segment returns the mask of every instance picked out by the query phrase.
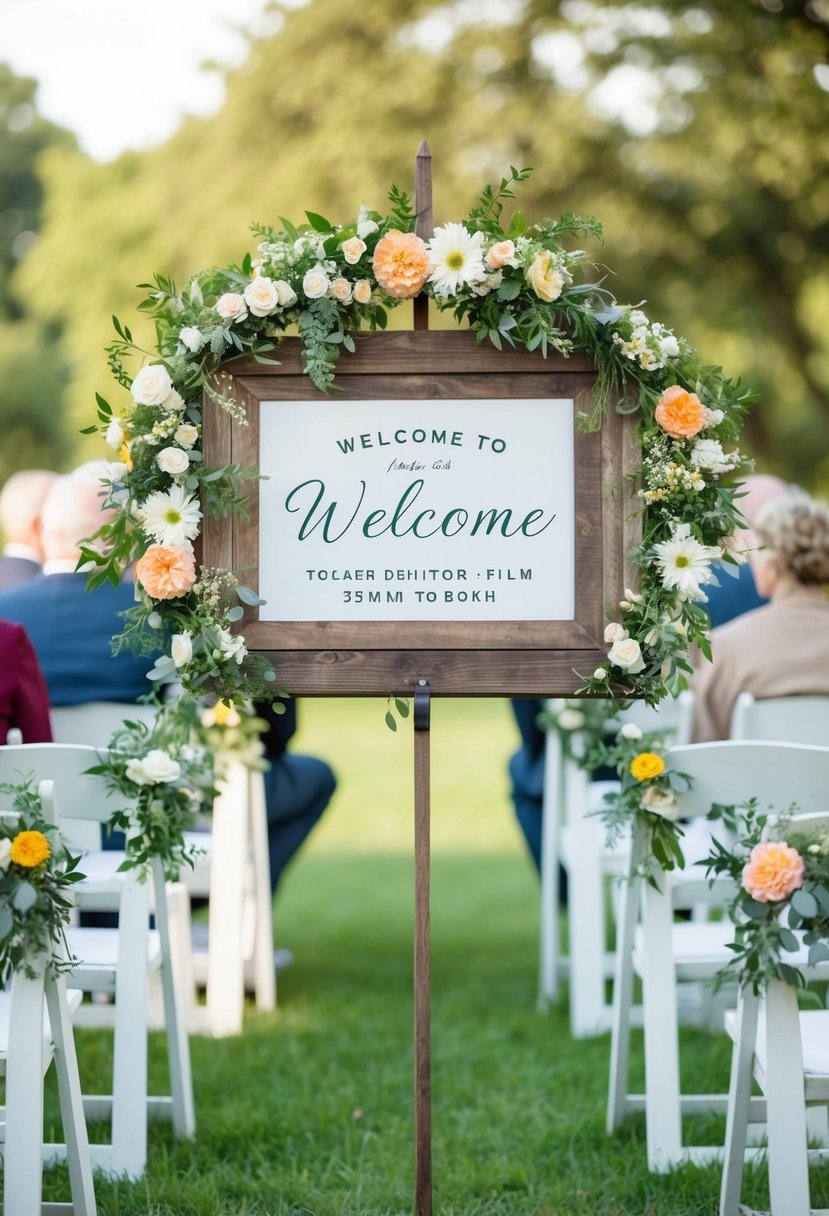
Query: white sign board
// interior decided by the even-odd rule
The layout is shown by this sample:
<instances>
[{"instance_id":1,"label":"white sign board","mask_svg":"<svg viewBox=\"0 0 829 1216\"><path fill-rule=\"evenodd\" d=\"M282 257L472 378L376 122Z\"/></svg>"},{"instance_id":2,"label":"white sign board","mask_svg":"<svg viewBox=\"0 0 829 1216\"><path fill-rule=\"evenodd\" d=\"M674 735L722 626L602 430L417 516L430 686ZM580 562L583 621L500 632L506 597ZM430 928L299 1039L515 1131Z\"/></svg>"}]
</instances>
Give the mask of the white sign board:
<instances>
[{"instance_id":1,"label":"white sign board","mask_svg":"<svg viewBox=\"0 0 829 1216\"><path fill-rule=\"evenodd\" d=\"M325 401L262 401L260 415L260 464L259 593L267 601L260 611L260 621L466 621L571 620L574 615L574 399L335 400Z\"/></svg>"}]
</instances>

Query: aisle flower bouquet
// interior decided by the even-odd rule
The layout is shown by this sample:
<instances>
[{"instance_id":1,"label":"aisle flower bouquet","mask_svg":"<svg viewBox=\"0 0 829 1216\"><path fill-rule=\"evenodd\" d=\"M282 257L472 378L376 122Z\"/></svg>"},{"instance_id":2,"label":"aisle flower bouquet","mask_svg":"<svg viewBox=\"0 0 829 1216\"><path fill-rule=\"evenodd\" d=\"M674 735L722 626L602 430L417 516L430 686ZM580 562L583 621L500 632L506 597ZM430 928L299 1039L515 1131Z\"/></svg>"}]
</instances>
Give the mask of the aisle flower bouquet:
<instances>
[{"instance_id":1,"label":"aisle flower bouquet","mask_svg":"<svg viewBox=\"0 0 829 1216\"><path fill-rule=\"evenodd\" d=\"M829 830L813 836L798 830L792 807L782 816L760 811L756 798L740 807L714 806L711 817L720 819L735 840L725 845L715 839L706 862L710 874L731 876L738 888L729 910L735 925L734 956L718 978L718 983L733 979L759 994L773 978L797 986L804 986L803 974L784 957L806 946L809 965L829 960Z\"/></svg>"},{"instance_id":2,"label":"aisle flower bouquet","mask_svg":"<svg viewBox=\"0 0 829 1216\"><path fill-rule=\"evenodd\" d=\"M66 930L73 905L71 890L85 876L76 869L80 858L70 854L57 828L43 820L37 792L30 777L17 784L0 784L0 796L10 800L15 816L0 818L0 984L6 984L17 970L34 979L34 960L47 954L49 967L54 974L69 969L74 962L66 940Z\"/></svg>"},{"instance_id":3,"label":"aisle flower bouquet","mask_svg":"<svg viewBox=\"0 0 829 1216\"><path fill-rule=\"evenodd\" d=\"M612 399L618 411L638 414L643 463L626 474L640 487L643 541L628 557L640 573L640 587L625 591L620 620L608 623L606 663L584 676L580 691L615 697L642 696L654 703L683 685L692 643L707 651L706 587L741 558L724 546L740 519L734 490L720 479L746 462L724 446L735 441L753 393L702 362L688 343L635 306L616 303L580 240L600 240L601 223L569 213L529 225L519 210L507 217L504 206L530 172L513 168L496 189L488 185L467 217L441 225L425 240L416 234L412 200L392 186L386 214L364 206L343 225L308 210L303 224L256 225L257 249L234 266L197 271L180 290L163 275L142 286L148 293L139 309L156 323L156 348L140 347L128 327L115 318L116 338L108 349L111 371L129 399L115 408L99 395L97 426L119 457L109 468L107 503L117 510L81 555L95 566L89 584L119 580L125 564L136 560L138 601L115 644L147 653L164 652L151 673L154 681L177 679L187 691L239 702L275 689L276 675L264 658L248 655L244 638L233 629L258 597L229 570L196 570L193 548L205 512L215 516L244 511L245 482L258 474L235 465L207 468L201 450L203 401L245 423L223 365L238 354L273 363L283 333L299 332L307 374L321 392L332 388L338 357L354 350L358 331L384 329L390 309L422 292L473 330L478 341L564 356L584 351L596 369L593 411L581 424L596 427Z\"/></svg>"}]
</instances>

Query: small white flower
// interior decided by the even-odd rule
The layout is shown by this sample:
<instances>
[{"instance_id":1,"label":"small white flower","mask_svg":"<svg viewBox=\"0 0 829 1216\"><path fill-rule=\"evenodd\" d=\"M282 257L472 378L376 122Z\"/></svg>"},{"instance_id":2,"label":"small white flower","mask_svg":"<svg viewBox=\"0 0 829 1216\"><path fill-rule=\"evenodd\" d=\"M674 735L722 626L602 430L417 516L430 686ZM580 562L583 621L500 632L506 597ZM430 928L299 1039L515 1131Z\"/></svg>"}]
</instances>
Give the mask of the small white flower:
<instances>
[{"instance_id":1,"label":"small white flower","mask_svg":"<svg viewBox=\"0 0 829 1216\"><path fill-rule=\"evenodd\" d=\"M604 641L607 643L613 643L624 639L629 636L629 632L620 623L612 622L606 626L604 633Z\"/></svg>"},{"instance_id":2,"label":"small white flower","mask_svg":"<svg viewBox=\"0 0 829 1216\"><path fill-rule=\"evenodd\" d=\"M654 546L663 587L668 590L674 589L690 599L706 599L701 586L713 582L715 577L711 569L711 562L719 557L718 549L704 545L690 535L690 525L683 523L676 527L672 538Z\"/></svg>"},{"instance_id":3,"label":"small white flower","mask_svg":"<svg viewBox=\"0 0 829 1216\"><path fill-rule=\"evenodd\" d=\"M197 499L189 495L182 485L173 485L167 493L156 491L140 504L136 512L145 533L160 544L167 546L180 546L194 539L198 534L202 513Z\"/></svg>"},{"instance_id":4,"label":"small white flower","mask_svg":"<svg viewBox=\"0 0 829 1216\"><path fill-rule=\"evenodd\" d=\"M570 708L565 708L557 715L556 722L563 730L570 731L574 731L579 729L585 724L585 716L581 711Z\"/></svg>"},{"instance_id":5,"label":"small white flower","mask_svg":"<svg viewBox=\"0 0 829 1216\"><path fill-rule=\"evenodd\" d=\"M239 292L229 292L222 295L218 298L215 307L217 313L224 320L229 320L233 322L242 321L247 318L247 310L244 298Z\"/></svg>"},{"instance_id":6,"label":"small white flower","mask_svg":"<svg viewBox=\"0 0 829 1216\"><path fill-rule=\"evenodd\" d=\"M165 399L161 403L163 409L169 412L180 411L184 406L184 401L181 395L176 389L172 389Z\"/></svg>"},{"instance_id":7,"label":"small white flower","mask_svg":"<svg viewBox=\"0 0 829 1216\"><path fill-rule=\"evenodd\" d=\"M634 592L628 588L625 588L624 595L626 600L632 604L638 604L643 602L644 596Z\"/></svg>"},{"instance_id":8,"label":"small white flower","mask_svg":"<svg viewBox=\"0 0 829 1216\"><path fill-rule=\"evenodd\" d=\"M188 450L192 448L198 438L198 429L195 425L188 423L182 423L176 430L174 436L175 441L183 448Z\"/></svg>"},{"instance_id":9,"label":"small white flower","mask_svg":"<svg viewBox=\"0 0 829 1216\"><path fill-rule=\"evenodd\" d=\"M319 266L315 266L308 270L303 279L303 291L306 297L310 299L319 299L326 295L330 285L330 281L324 270Z\"/></svg>"},{"instance_id":10,"label":"small white flower","mask_svg":"<svg viewBox=\"0 0 829 1216\"><path fill-rule=\"evenodd\" d=\"M275 283L270 278L260 275L247 285L244 292L244 298L249 310L254 316L262 318L273 314L279 306L279 293Z\"/></svg>"},{"instance_id":11,"label":"small white flower","mask_svg":"<svg viewBox=\"0 0 829 1216\"><path fill-rule=\"evenodd\" d=\"M659 339L659 347L662 355L668 358L673 358L678 356L680 352L679 344L676 338L673 334L669 334Z\"/></svg>"},{"instance_id":12,"label":"small white flower","mask_svg":"<svg viewBox=\"0 0 829 1216\"><path fill-rule=\"evenodd\" d=\"M0 871L5 871L9 868L11 851L11 841L7 838L0 838Z\"/></svg>"},{"instance_id":13,"label":"small white flower","mask_svg":"<svg viewBox=\"0 0 829 1216\"><path fill-rule=\"evenodd\" d=\"M725 419L725 412L720 409L706 409L707 420L706 425L708 427L716 427Z\"/></svg>"},{"instance_id":14,"label":"small white flower","mask_svg":"<svg viewBox=\"0 0 829 1216\"><path fill-rule=\"evenodd\" d=\"M642 671L645 666L639 642L629 637L615 642L608 653L608 661L631 674L636 674Z\"/></svg>"},{"instance_id":15,"label":"small white flower","mask_svg":"<svg viewBox=\"0 0 829 1216\"><path fill-rule=\"evenodd\" d=\"M104 462L104 471L101 477L101 481L112 483L122 482L128 474L128 468L126 464L120 461L114 461L110 462Z\"/></svg>"},{"instance_id":16,"label":"small white flower","mask_svg":"<svg viewBox=\"0 0 829 1216\"><path fill-rule=\"evenodd\" d=\"M178 634L174 634L171 639L171 656L176 667L179 668L189 663L192 658L193 651L192 642L192 635L189 630Z\"/></svg>"},{"instance_id":17,"label":"small white flower","mask_svg":"<svg viewBox=\"0 0 829 1216\"><path fill-rule=\"evenodd\" d=\"M186 452L179 448L173 447L166 447L159 452L156 457L156 462L161 471L173 476L182 474L189 469L189 459Z\"/></svg>"},{"instance_id":18,"label":"small white flower","mask_svg":"<svg viewBox=\"0 0 829 1216\"><path fill-rule=\"evenodd\" d=\"M161 749L153 749L147 753L143 760L143 771L147 782L153 784L174 782L181 776L181 767L178 761L172 759L168 753Z\"/></svg>"},{"instance_id":19,"label":"small white flower","mask_svg":"<svg viewBox=\"0 0 829 1216\"><path fill-rule=\"evenodd\" d=\"M217 632L220 640L220 655L226 659L230 659L241 665L247 651L244 637L240 635L235 635L223 628L219 628Z\"/></svg>"},{"instance_id":20,"label":"small white flower","mask_svg":"<svg viewBox=\"0 0 829 1216\"><path fill-rule=\"evenodd\" d=\"M643 736L643 732L635 723L626 723L620 728L619 735L629 741L639 741Z\"/></svg>"},{"instance_id":21,"label":"small white flower","mask_svg":"<svg viewBox=\"0 0 829 1216\"><path fill-rule=\"evenodd\" d=\"M194 354L198 353L204 345L205 339L200 329L194 326L187 326L182 328L179 335L179 340L185 348Z\"/></svg>"},{"instance_id":22,"label":"small white flower","mask_svg":"<svg viewBox=\"0 0 829 1216\"><path fill-rule=\"evenodd\" d=\"M292 307L296 303L298 298L296 293L288 282L282 279L273 281L278 294L279 306L282 308Z\"/></svg>"},{"instance_id":23,"label":"small white flower","mask_svg":"<svg viewBox=\"0 0 829 1216\"><path fill-rule=\"evenodd\" d=\"M161 405L172 391L172 381L166 368L161 364L150 364L139 370L132 383L131 392L134 400L137 404L152 406Z\"/></svg>"},{"instance_id":24,"label":"small white flower","mask_svg":"<svg viewBox=\"0 0 829 1216\"><path fill-rule=\"evenodd\" d=\"M117 419L112 419L108 426L105 435L105 440L108 445L115 450L119 450L125 439L125 433L120 423Z\"/></svg>"},{"instance_id":25,"label":"small white flower","mask_svg":"<svg viewBox=\"0 0 829 1216\"><path fill-rule=\"evenodd\" d=\"M608 674L607 670L603 667L599 667L594 670L593 678L597 680L603 681L607 679Z\"/></svg>"},{"instance_id":26,"label":"small white flower","mask_svg":"<svg viewBox=\"0 0 829 1216\"><path fill-rule=\"evenodd\" d=\"M125 770L125 776L135 784L141 786L151 784L144 770L144 766L142 760L134 758L127 762Z\"/></svg>"},{"instance_id":27,"label":"small white flower","mask_svg":"<svg viewBox=\"0 0 829 1216\"><path fill-rule=\"evenodd\" d=\"M724 452L721 443L715 439L697 439L691 451L690 456L691 463L700 468L705 469L715 474L720 474L728 471L734 466L734 459Z\"/></svg>"}]
</instances>

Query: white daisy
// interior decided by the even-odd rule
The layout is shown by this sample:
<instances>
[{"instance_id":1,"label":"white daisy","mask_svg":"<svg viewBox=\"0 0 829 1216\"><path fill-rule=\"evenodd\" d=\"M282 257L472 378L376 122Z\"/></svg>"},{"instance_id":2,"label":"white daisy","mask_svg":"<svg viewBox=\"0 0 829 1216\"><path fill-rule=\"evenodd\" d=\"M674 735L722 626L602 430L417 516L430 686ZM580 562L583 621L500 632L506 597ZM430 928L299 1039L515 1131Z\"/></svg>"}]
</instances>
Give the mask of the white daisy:
<instances>
[{"instance_id":1,"label":"white daisy","mask_svg":"<svg viewBox=\"0 0 829 1216\"><path fill-rule=\"evenodd\" d=\"M137 513L145 533L163 546L181 546L198 536L202 513L197 500L189 495L183 486L175 485L167 492L154 492L138 507Z\"/></svg>"},{"instance_id":2,"label":"white daisy","mask_svg":"<svg viewBox=\"0 0 829 1216\"><path fill-rule=\"evenodd\" d=\"M448 223L444 226L436 228L433 236L427 247L430 259L430 269L429 282L433 283L436 295L445 296L455 295L461 286L482 282L485 277L485 267L483 259L483 236L481 232L470 233L461 223Z\"/></svg>"},{"instance_id":3,"label":"white daisy","mask_svg":"<svg viewBox=\"0 0 829 1216\"><path fill-rule=\"evenodd\" d=\"M675 529L671 540L662 542L654 546L663 586L667 589L675 589L691 599L706 599L701 586L714 582L715 577L711 569L711 562L719 558L718 548L704 545L691 536L689 524L680 524Z\"/></svg>"}]
</instances>

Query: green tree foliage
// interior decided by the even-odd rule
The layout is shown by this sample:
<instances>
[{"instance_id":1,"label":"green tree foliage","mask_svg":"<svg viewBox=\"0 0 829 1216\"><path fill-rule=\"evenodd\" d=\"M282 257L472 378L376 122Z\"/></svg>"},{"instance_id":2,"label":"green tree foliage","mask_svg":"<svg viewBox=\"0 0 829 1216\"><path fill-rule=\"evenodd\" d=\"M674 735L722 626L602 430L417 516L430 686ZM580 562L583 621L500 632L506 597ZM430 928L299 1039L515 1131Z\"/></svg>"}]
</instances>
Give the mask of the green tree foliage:
<instances>
[{"instance_id":1,"label":"green tree foliage","mask_svg":"<svg viewBox=\"0 0 829 1216\"><path fill-rule=\"evenodd\" d=\"M248 64L228 77L226 106L211 120L190 119L164 147L98 166L69 149L54 149L43 161L47 192L42 237L19 271L16 288L47 324L65 324L75 370L69 398L73 426L89 422L94 391L109 384L103 349L111 334L110 313L132 317L139 296L133 287L158 269L180 280L198 267L238 259L253 243L247 223L299 217L306 207L343 220L362 202L381 205L390 181L409 189L415 150L425 135L435 156L435 216L438 223L468 209L484 181L499 178L509 163L536 167L519 204L530 216L554 215L566 209L599 215L606 224L606 246L593 252L617 271L610 285L622 299L647 299L647 310L685 335L711 359L765 389L750 432L762 464L809 483L829 482L829 463L820 466L829 436L829 344L821 317L827 314L829 107L825 0L796 5L792 0L703 0L692 8L675 0L652 3L526 0L311 0L305 7L286 6L279 32L252 44ZM614 103L644 78L650 90L648 105L624 112Z\"/></svg>"},{"instance_id":2,"label":"green tree foliage","mask_svg":"<svg viewBox=\"0 0 829 1216\"><path fill-rule=\"evenodd\" d=\"M57 346L49 344L39 323L29 320L22 320L13 324L0 326L0 422L3 438L0 448L0 486L16 469L38 467L62 470L72 465L73 441L69 436L62 407L62 401L68 370Z\"/></svg>"}]
</instances>

